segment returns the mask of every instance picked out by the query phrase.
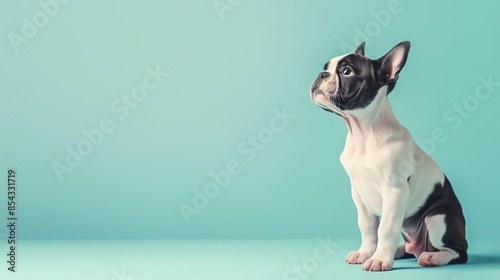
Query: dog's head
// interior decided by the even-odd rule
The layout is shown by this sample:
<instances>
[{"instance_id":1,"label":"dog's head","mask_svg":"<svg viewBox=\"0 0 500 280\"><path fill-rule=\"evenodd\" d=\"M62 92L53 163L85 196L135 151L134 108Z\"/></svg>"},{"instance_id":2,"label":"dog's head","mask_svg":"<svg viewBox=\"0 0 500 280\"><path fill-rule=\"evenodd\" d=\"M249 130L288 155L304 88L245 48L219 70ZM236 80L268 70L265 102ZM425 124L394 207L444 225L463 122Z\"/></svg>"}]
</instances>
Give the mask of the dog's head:
<instances>
[{"instance_id":1,"label":"dog's head","mask_svg":"<svg viewBox=\"0 0 500 280\"><path fill-rule=\"evenodd\" d=\"M377 99L387 96L393 89L400 73L405 64L410 47L410 42L406 41L400 43L393 48L385 55L375 60L370 59L364 55L365 42L360 44L354 53L342 55L334 58L325 64L324 68L312 85L310 91L312 100L324 109L342 116L348 115L350 111L365 109Z\"/></svg>"}]
</instances>

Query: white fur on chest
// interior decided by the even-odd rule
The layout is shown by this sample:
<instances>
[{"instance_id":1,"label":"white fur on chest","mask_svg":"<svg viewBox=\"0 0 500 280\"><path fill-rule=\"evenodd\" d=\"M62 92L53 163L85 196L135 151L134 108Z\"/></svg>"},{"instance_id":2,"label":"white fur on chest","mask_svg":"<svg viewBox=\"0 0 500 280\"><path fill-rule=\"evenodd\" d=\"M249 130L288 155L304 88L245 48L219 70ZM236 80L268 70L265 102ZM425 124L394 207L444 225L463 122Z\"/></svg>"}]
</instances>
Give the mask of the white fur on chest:
<instances>
[{"instance_id":1,"label":"white fur on chest","mask_svg":"<svg viewBox=\"0 0 500 280\"><path fill-rule=\"evenodd\" d=\"M350 178L352 187L356 189L366 207L374 214L380 216L382 207L382 191L381 187L385 184L386 178L389 171L385 165L383 159L387 156L382 150L378 150L367 142L366 148L361 151L353 149L348 143L345 149L341 156L341 161L345 170Z\"/></svg>"},{"instance_id":2,"label":"white fur on chest","mask_svg":"<svg viewBox=\"0 0 500 280\"><path fill-rule=\"evenodd\" d=\"M382 206L387 186L396 186L409 189L409 202L405 210L404 217L408 216L416 212L425 201L428 195L433 189L435 183L444 181L444 176L441 170L433 160L429 157L414 143L409 132L396 121L387 98L384 96L373 101L373 107L382 110L376 114L380 116L382 121L372 124L369 128L360 126L355 117L347 120L349 129L344 150L339 158L351 180L351 187L356 189L363 203L370 212L378 216L382 215ZM373 114L368 107L361 114ZM361 115L360 118L366 117Z\"/></svg>"}]
</instances>

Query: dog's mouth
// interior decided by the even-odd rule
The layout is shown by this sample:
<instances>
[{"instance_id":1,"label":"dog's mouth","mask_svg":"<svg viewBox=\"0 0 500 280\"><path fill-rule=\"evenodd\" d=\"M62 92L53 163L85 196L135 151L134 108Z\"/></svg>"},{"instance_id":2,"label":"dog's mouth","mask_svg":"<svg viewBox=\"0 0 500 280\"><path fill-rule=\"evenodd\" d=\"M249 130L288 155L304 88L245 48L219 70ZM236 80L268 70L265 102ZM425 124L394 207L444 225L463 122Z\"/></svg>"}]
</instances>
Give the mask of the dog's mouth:
<instances>
[{"instance_id":1,"label":"dog's mouth","mask_svg":"<svg viewBox=\"0 0 500 280\"><path fill-rule=\"evenodd\" d=\"M343 98L340 94L340 93L333 91L328 91L326 92L318 87L313 87L311 90L310 95L313 102L314 102L323 109L334 113L339 113L340 109L338 105L342 103L344 99Z\"/></svg>"},{"instance_id":2,"label":"dog's mouth","mask_svg":"<svg viewBox=\"0 0 500 280\"><path fill-rule=\"evenodd\" d=\"M313 102L316 102L315 97L319 94L323 94L322 90L318 89L320 88L316 86L313 86L310 91L310 97Z\"/></svg>"}]
</instances>

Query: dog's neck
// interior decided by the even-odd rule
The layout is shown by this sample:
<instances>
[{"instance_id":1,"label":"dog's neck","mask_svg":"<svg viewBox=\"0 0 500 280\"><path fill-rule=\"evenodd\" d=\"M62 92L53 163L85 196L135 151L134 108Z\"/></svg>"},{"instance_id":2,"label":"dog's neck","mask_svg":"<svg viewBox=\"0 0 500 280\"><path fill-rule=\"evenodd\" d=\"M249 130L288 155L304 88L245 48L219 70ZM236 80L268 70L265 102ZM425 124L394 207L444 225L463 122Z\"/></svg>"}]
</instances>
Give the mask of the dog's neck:
<instances>
[{"instance_id":1,"label":"dog's neck","mask_svg":"<svg viewBox=\"0 0 500 280\"><path fill-rule=\"evenodd\" d=\"M346 121L348 129L347 141L350 141L356 147L365 147L367 141L373 138L378 141L383 141L403 128L396 118L386 94L378 94L380 95L367 107L361 110L354 110L342 118Z\"/></svg>"}]
</instances>

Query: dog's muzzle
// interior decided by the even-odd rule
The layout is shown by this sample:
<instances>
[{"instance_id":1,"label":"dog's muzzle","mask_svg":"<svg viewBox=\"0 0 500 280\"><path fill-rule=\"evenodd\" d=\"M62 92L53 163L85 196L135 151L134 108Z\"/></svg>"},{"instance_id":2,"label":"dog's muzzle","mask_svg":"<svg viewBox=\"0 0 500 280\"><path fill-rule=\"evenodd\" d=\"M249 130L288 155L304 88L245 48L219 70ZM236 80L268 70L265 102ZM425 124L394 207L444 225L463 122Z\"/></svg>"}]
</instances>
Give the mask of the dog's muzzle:
<instances>
[{"instance_id":1,"label":"dog's muzzle","mask_svg":"<svg viewBox=\"0 0 500 280\"><path fill-rule=\"evenodd\" d=\"M325 95L324 91L320 88L323 82L325 82L331 75L331 73L329 72L321 72L313 83L311 87L310 94L312 101L315 101L314 97L318 94L322 94Z\"/></svg>"}]
</instances>

